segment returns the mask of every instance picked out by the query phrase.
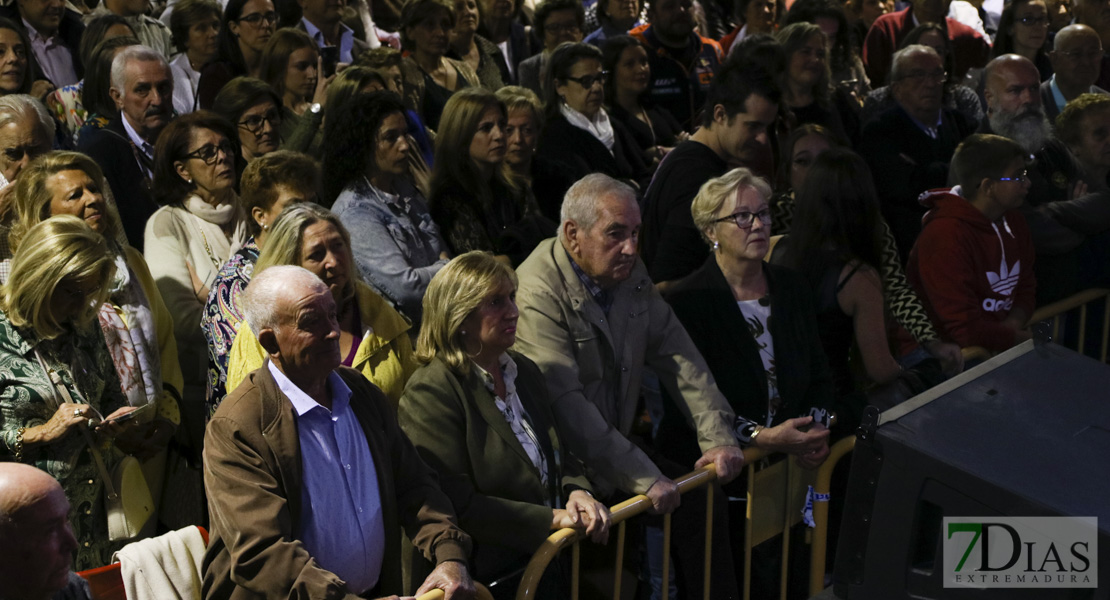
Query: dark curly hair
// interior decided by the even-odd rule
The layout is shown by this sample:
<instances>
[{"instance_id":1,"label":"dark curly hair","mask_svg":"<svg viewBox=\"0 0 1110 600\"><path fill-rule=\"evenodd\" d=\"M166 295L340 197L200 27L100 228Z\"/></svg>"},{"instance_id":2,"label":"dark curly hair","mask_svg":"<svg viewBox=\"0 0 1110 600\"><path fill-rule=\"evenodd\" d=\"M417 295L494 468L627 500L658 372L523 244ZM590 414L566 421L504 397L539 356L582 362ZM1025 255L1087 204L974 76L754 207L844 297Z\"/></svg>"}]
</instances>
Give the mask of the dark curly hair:
<instances>
[{"instance_id":1,"label":"dark curly hair","mask_svg":"<svg viewBox=\"0 0 1110 600\"><path fill-rule=\"evenodd\" d=\"M400 112L404 114L405 108L402 100L394 92L384 91L357 94L336 106L331 106L326 123L324 137L326 141L323 159L324 187L323 205L330 207L346 186L354 179L365 173L368 165L372 164L375 156L377 135L382 123L389 115Z\"/></svg>"}]
</instances>

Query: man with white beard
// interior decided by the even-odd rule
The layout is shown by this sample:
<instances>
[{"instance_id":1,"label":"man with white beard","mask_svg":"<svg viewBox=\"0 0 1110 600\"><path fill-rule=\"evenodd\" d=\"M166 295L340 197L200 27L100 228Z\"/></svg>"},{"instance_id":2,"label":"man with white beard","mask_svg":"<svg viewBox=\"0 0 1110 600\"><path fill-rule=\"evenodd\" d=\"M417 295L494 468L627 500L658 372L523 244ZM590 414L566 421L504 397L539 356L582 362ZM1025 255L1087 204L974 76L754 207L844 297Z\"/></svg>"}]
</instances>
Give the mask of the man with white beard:
<instances>
[{"instance_id":1,"label":"man with white beard","mask_svg":"<svg viewBox=\"0 0 1110 600\"><path fill-rule=\"evenodd\" d=\"M1039 72L1031 61L1014 53L992 59L984 71L987 118L980 128L981 133L992 133L1012 139L1032 155L1033 160L1027 171L1031 186L1022 209L1028 222L1037 255L1035 268L1038 284L1038 306L1067 296L1081 289L1110 281L1110 193L1086 193L1086 186L1081 180L1081 171L1065 145L1054 137L1042 104Z\"/></svg>"}]
</instances>

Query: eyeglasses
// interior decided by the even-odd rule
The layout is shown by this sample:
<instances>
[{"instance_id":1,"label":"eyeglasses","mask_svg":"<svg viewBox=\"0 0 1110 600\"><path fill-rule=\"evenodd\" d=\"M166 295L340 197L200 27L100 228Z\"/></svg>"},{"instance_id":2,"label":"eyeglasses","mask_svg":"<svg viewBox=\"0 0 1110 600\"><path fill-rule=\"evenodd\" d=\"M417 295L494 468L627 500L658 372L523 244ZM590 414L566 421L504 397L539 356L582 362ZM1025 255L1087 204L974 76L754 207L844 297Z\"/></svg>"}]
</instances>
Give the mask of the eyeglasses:
<instances>
[{"instance_id":1,"label":"eyeglasses","mask_svg":"<svg viewBox=\"0 0 1110 600\"><path fill-rule=\"evenodd\" d=\"M204 161L205 164L212 165L216 163L219 153L222 152L224 156L230 158L235 156L236 152L234 147L230 141L224 140L218 145L208 144L184 156L185 159L198 159Z\"/></svg>"},{"instance_id":2,"label":"eyeglasses","mask_svg":"<svg viewBox=\"0 0 1110 600\"><path fill-rule=\"evenodd\" d=\"M578 77L563 77L564 80L576 82L584 88L589 89L593 87L595 83L603 82L609 74L609 71L601 71L600 73Z\"/></svg>"},{"instance_id":3,"label":"eyeglasses","mask_svg":"<svg viewBox=\"0 0 1110 600\"><path fill-rule=\"evenodd\" d=\"M1043 16L1041 17L1024 17L1016 20L1020 23L1024 25L1033 27L1038 26L1047 26L1048 22L1048 18Z\"/></svg>"},{"instance_id":4,"label":"eyeglasses","mask_svg":"<svg viewBox=\"0 0 1110 600\"><path fill-rule=\"evenodd\" d=\"M948 78L947 72L943 70L938 70L936 71L911 71L900 78L903 79L907 79L919 83L930 81L935 81L943 84Z\"/></svg>"},{"instance_id":5,"label":"eyeglasses","mask_svg":"<svg viewBox=\"0 0 1110 600\"><path fill-rule=\"evenodd\" d=\"M544 26L544 32L559 35L569 33L575 33L580 31L580 26L576 23L565 23L561 24L548 24Z\"/></svg>"},{"instance_id":6,"label":"eyeglasses","mask_svg":"<svg viewBox=\"0 0 1110 600\"><path fill-rule=\"evenodd\" d=\"M1024 183L1029 181L1028 174L1028 170L1022 170L1019 174L1013 177L1004 177L994 178L998 181L1003 182L1009 182Z\"/></svg>"},{"instance_id":7,"label":"eyeglasses","mask_svg":"<svg viewBox=\"0 0 1110 600\"><path fill-rule=\"evenodd\" d=\"M239 126L244 128L254 135L259 135L262 131L266 123L269 123L276 128L282 121L280 113L272 109L261 115L252 115L237 123Z\"/></svg>"},{"instance_id":8,"label":"eyeglasses","mask_svg":"<svg viewBox=\"0 0 1110 600\"><path fill-rule=\"evenodd\" d=\"M1071 60L1085 59L1090 60L1101 57L1103 53L1102 48L1088 48L1088 49L1065 51L1058 51L1064 56Z\"/></svg>"},{"instance_id":9,"label":"eyeglasses","mask_svg":"<svg viewBox=\"0 0 1110 600\"><path fill-rule=\"evenodd\" d=\"M253 26L257 26L260 22L265 21L266 24L272 24L276 23L278 18L276 12L270 11L271 12L259 13L254 13L245 16L241 16L238 20L240 22L244 22L249 23Z\"/></svg>"},{"instance_id":10,"label":"eyeglasses","mask_svg":"<svg viewBox=\"0 0 1110 600\"><path fill-rule=\"evenodd\" d=\"M756 213L745 211L739 211L733 214L714 220L713 223L718 223L728 221L733 221L740 229L749 229L754 225L754 221L757 217L764 226L770 226L772 219L771 213L769 209L764 209Z\"/></svg>"}]
</instances>

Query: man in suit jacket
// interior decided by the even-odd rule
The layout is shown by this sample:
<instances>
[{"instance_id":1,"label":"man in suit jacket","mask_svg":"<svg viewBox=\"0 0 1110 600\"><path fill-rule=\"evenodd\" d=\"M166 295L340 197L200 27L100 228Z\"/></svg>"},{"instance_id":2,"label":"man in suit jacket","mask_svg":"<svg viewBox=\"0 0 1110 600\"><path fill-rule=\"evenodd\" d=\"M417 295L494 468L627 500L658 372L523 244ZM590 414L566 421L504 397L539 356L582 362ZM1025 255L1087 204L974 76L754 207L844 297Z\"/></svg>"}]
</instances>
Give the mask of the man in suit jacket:
<instances>
[{"instance_id":1,"label":"man in suit jacket","mask_svg":"<svg viewBox=\"0 0 1110 600\"><path fill-rule=\"evenodd\" d=\"M340 368L339 334L334 301L325 283L299 266L277 266L255 277L242 298L246 318L271 359L222 402L209 424L203 453L213 535L205 556L203 594L207 599L286 598L358 598L401 593L401 527L436 567L417 594L436 588L445 590L448 600L472 597L474 589L465 563L471 539L455 526L452 505L401 430L385 396L354 370Z\"/></svg>"},{"instance_id":2,"label":"man in suit jacket","mask_svg":"<svg viewBox=\"0 0 1110 600\"><path fill-rule=\"evenodd\" d=\"M1063 110L1067 103L1084 93L1110 94L1105 90L1095 85L1099 78L1101 69L1102 45L1097 33L1086 25L1074 24L1061 29L1054 39L1054 49L1048 55L1054 71L1053 77L1041 84L1040 91L1045 114L1051 123L1055 123L1056 118Z\"/></svg>"},{"instance_id":3,"label":"man in suit jacket","mask_svg":"<svg viewBox=\"0 0 1110 600\"><path fill-rule=\"evenodd\" d=\"M950 0L912 0L910 7L904 10L880 16L872 25L865 38L862 58L873 89L887 83L888 73L892 65L892 57L908 33L920 23L933 22L942 24L946 27L953 55L955 72L948 75L960 81L969 69L985 66L990 57L991 45L984 37L972 28L946 16L949 8Z\"/></svg>"},{"instance_id":4,"label":"man in suit jacket","mask_svg":"<svg viewBox=\"0 0 1110 600\"><path fill-rule=\"evenodd\" d=\"M101 168L114 194L125 234L130 245L142 251L146 222L157 209L152 192L155 140L173 116L173 76L166 58L154 50L140 45L122 49L114 58L112 72L116 73L119 64L123 78L111 82L110 93L120 111L103 129L89 131L82 135L78 144L78 150L90 156Z\"/></svg>"},{"instance_id":5,"label":"man in suit jacket","mask_svg":"<svg viewBox=\"0 0 1110 600\"><path fill-rule=\"evenodd\" d=\"M655 289L636 250L641 218L633 189L603 174L590 174L571 187L564 200L558 238L543 241L518 269L519 285L517 300L520 312L517 345L524 354L536 362L545 375L555 417L569 449L591 470L590 477L603 497L617 490L626 494L647 494L657 514L672 512L679 504L678 489L670 477L710 463L716 464L718 476L725 483L737 476L744 461L733 430L738 420L714 382L692 341ZM703 454L694 465L659 466L630 438L638 413L642 374L650 365L662 383L680 402L698 430ZM677 560L692 568L685 575L689 597L701 597L704 545L697 546L698 533L675 536ZM728 544L713 551L714 597L737 597ZM677 530L697 532L705 524L691 517L704 502L691 500L675 513ZM685 529L679 523L688 517L691 522Z\"/></svg>"},{"instance_id":6,"label":"man in suit jacket","mask_svg":"<svg viewBox=\"0 0 1110 600\"><path fill-rule=\"evenodd\" d=\"M297 28L307 32L320 48L331 47L338 47L338 63L352 64L355 58L370 47L366 42L355 37L353 30L342 22L341 4L330 0L298 0L304 16L297 24ZM375 35L373 30L366 35Z\"/></svg>"},{"instance_id":7,"label":"man in suit jacket","mask_svg":"<svg viewBox=\"0 0 1110 600\"><path fill-rule=\"evenodd\" d=\"M39 72L33 74L36 80L45 79L58 88L76 83L83 77L83 68L78 51L80 41L84 28L79 15L66 7L63 0L17 0L8 6L0 7L0 16L7 18L24 28L31 42L30 50L35 56Z\"/></svg>"},{"instance_id":8,"label":"man in suit jacket","mask_svg":"<svg viewBox=\"0 0 1110 600\"><path fill-rule=\"evenodd\" d=\"M884 216L892 229L903 264L921 228L920 220L926 210L917 202L918 195L930 189L944 187L948 178L948 164L959 142L973 132L975 126L960 113L943 107L943 88L945 81L943 62L934 50L924 46L914 45L895 53L891 87L896 106L882 113L865 126L861 135L859 152L871 167Z\"/></svg>"}]
</instances>

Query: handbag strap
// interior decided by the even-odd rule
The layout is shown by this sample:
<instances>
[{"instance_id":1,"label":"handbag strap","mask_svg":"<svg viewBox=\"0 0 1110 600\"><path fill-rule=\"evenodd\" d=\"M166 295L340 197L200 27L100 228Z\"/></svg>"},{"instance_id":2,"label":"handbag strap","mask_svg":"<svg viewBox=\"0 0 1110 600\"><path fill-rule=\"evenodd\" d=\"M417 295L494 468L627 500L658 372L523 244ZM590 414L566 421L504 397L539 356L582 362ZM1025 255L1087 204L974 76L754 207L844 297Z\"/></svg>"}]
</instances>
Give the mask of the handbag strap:
<instances>
[{"instance_id":1,"label":"handbag strap","mask_svg":"<svg viewBox=\"0 0 1110 600\"><path fill-rule=\"evenodd\" d=\"M113 501L119 499L114 484L105 464L102 456L89 429L85 423L79 423L77 426L89 447L97 469L106 487L108 498ZM48 367L37 348L33 350L39 365L47 375L54 391L62 396L67 403L74 403L71 396L58 375L54 370ZM56 395L51 394L50 399L56 412L59 405Z\"/></svg>"}]
</instances>

